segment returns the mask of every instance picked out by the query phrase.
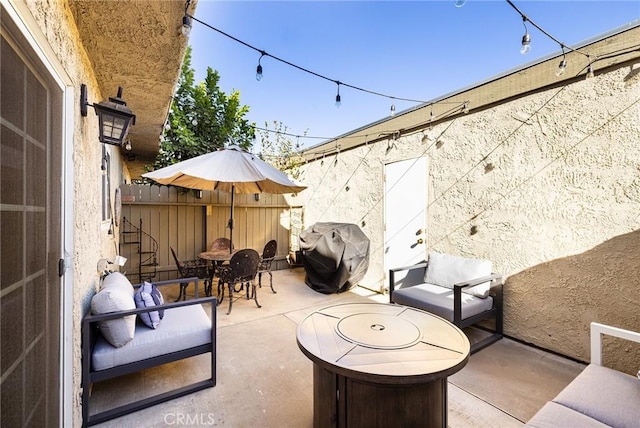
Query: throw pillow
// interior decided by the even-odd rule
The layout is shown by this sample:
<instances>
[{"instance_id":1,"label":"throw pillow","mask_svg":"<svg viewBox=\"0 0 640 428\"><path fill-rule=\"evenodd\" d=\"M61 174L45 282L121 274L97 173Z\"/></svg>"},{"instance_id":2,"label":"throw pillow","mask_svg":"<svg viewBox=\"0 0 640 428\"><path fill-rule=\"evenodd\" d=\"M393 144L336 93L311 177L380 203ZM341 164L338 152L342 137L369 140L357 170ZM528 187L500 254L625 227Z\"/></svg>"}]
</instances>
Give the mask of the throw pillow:
<instances>
[{"instance_id":1,"label":"throw pillow","mask_svg":"<svg viewBox=\"0 0 640 428\"><path fill-rule=\"evenodd\" d=\"M145 281L134 295L135 304L137 308L147 308L157 306L164 304L163 297L155 285ZM144 324L153 329L157 328L161 320L164 316L164 310L159 310L139 314L139 318Z\"/></svg>"},{"instance_id":2,"label":"throw pillow","mask_svg":"<svg viewBox=\"0 0 640 428\"><path fill-rule=\"evenodd\" d=\"M108 287L95 294L91 301L91 310L93 314L104 314L124 310L135 309L135 305L132 295L119 287ZM99 330L103 336L109 343L115 347L122 347L133 339L135 330L135 326L136 314L110 320L98 322Z\"/></svg>"},{"instance_id":3,"label":"throw pillow","mask_svg":"<svg viewBox=\"0 0 640 428\"><path fill-rule=\"evenodd\" d=\"M425 275L425 282L453 289L453 285L459 283L491 275L492 270L492 264L490 260L474 259L446 254L436 253L430 253L429 256L427 269ZM469 288L463 289L463 291L481 298L486 298L489 294L490 281Z\"/></svg>"},{"instance_id":4,"label":"throw pillow","mask_svg":"<svg viewBox=\"0 0 640 428\"><path fill-rule=\"evenodd\" d=\"M132 297L134 293L133 286L126 276L119 272L113 272L103 278L101 285L101 290L111 287L118 287L128 292Z\"/></svg>"}]
</instances>

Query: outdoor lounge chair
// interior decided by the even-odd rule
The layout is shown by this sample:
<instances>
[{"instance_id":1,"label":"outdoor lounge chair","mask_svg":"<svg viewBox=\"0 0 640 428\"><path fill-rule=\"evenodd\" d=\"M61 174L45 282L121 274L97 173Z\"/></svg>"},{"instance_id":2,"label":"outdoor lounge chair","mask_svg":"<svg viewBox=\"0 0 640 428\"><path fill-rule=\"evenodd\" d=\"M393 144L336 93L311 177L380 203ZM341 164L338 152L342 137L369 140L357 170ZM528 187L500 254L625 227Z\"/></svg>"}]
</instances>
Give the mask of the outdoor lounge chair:
<instances>
[{"instance_id":1,"label":"outdoor lounge chair","mask_svg":"<svg viewBox=\"0 0 640 428\"><path fill-rule=\"evenodd\" d=\"M138 305L134 296L134 289L139 290L142 284L134 286L122 275L112 274L111 285L103 287L92 299L91 310L82 318L82 427L91 426L216 385L216 297L207 297L180 302L157 304L153 304L143 298L144 304ZM100 408L97 413L91 413L92 384L127 375L202 354L209 354L209 361L201 360L209 371L207 379L198 380L190 376L185 378L182 385L149 397L139 397L136 390L128 390L132 400L108 409ZM152 284L158 289L178 283L194 282L197 290L197 277L175 280L157 281ZM162 369L146 372L151 384L158 381L153 379L167 374ZM152 313L159 317L152 328L141 321L144 316L154 319ZM107 293L100 299L100 293Z\"/></svg>"},{"instance_id":2,"label":"outdoor lounge chair","mask_svg":"<svg viewBox=\"0 0 640 428\"><path fill-rule=\"evenodd\" d=\"M471 353L475 352L502 338L503 334L503 275L491 272L492 266L490 261L486 260L473 259L438 253L430 253L428 261L411 266L396 268L389 271L389 283L390 302L425 310L448 320L460 328L465 328L487 319L495 319L495 326L490 335L472 344ZM401 272L406 272L406 276L399 278Z\"/></svg>"}]
</instances>

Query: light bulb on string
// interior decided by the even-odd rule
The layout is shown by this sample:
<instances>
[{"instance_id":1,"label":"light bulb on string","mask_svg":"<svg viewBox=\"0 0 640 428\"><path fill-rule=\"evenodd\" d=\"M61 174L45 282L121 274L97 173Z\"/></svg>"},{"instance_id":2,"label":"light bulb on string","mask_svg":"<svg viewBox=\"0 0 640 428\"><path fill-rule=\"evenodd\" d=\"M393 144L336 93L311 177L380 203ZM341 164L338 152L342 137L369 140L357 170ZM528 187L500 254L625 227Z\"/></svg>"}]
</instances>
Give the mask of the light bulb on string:
<instances>
[{"instance_id":1,"label":"light bulb on string","mask_svg":"<svg viewBox=\"0 0 640 428\"><path fill-rule=\"evenodd\" d=\"M459 8L464 6L466 4L466 0L454 0L454 5Z\"/></svg>"},{"instance_id":2,"label":"light bulb on string","mask_svg":"<svg viewBox=\"0 0 640 428\"><path fill-rule=\"evenodd\" d=\"M261 56L260 56L256 70L256 79L257 81L261 81L263 77L263 69L261 63L261 58L267 53L263 51L261 51Z\"/></svg>"},{"instance_id":3,"label":"light bulb on string","mask_svg":"<svg viewBox=\"0 0 640 428\"><path fill-rule=\"evenodd\" d=\"M589 79L594 77L594 72L592 63L590 57L588 57L589 61L588 67L587 68L586 79Z\"/></svg>"},{"instance_id":4,"label":"light bulb on string","mask_svg":"<svg viewBox=\"0 0 640 428\"><path fill-rule=\"evenodd\" d=\"M185 13L182 23L181 32L183 36L188 37L190 33L191 29L191 20L189 16Z\"/></svg>"},{"instance_id":5,"label":"light bulb on string","mask_svg":"<svg viewBox=\"0 0 640 428\"><path fill-rule=\"evenodd\" d=\"M522 38L521 45L520 53L525 54L529 52L531 47L530 42L531 44L531 37L528 31L526 24L527 19L524 15L523 18L523 25L525 29L525 33Z\"/></svg>"},{"instance_id":6,"label":"light bulb on string","mask_svg":"<svg viewBox=\"0 0 640 428\"><path fill-rule=\"evenodd\" d=\"M337 85L337 94L335 98L335 104L336 108L339 108L341 105L341 99L339 91L340 83L338 80Z\"/></svg>"},{"instance_id":7,"label":"light bulb on string","mask_svg":"<svg viewBox=\"0 0 640 428\"><path fill-rule=\"evenodd\" d=\"M563 57L559 64L558 69L555 74L557 76L561 76L565 73L567 64L565 52L564 54L564 46L561 46L563 51Z\"/></svg>"},{"instance_id":8,"label":"light bulb on string","mask_svg":"<svg viewBox=\"0 0 640 428\"><path fill-rule=\"evenodd\" d=\"M394 104L392 102L390 109L390 114L392 117L395 116L396 110L396 108Z\"/></svg>"},{"instance_id":9,"label":"light bulb on string","mask_svg":"<svg viewBox=\"0 0 640 428\"><path fill-rule=\"evenodd\" d=\"M183 36L188 37L190 33L192 25L191 23L191 19L188 14L188 9L190 5L191 1L192 0L187 0L185 4L185 9L183 19L182 21L181 32Z\"/></svg>"}]
</instances>

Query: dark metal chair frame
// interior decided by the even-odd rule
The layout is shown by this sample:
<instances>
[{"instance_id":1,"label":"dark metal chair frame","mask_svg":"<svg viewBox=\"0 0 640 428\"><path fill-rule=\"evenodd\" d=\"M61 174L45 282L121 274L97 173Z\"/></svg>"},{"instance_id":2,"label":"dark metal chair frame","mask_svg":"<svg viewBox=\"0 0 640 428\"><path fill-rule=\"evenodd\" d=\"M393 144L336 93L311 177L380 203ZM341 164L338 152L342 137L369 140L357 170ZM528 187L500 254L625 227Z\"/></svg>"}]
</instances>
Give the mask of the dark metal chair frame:
<instances>
[{"instance_id":1,"label":"dark metal chair frame","mask_svg":"<svg viewBox=\"0 0 640 428\"><path fill-rule=\"evenodd\" d=\"M211 293L212 272L210 270L210 264L205 260L196 259L192 260L180 261L174 249L170 247L176 265L181 278L185 278L198 277L199 279L204 281L205 287L205 295L210 297ZM181 283L179 295L176 301L182 300L186 300L186 289L188 283L182 285ZM196 298L198 297L197 292L197 286L196 289Z\"/></svg>"},{"instance_id":2,"label":"dark metal chair frame","mask_svg":"<svg viewBox=\"0 0 640 428\"><path fill-rule=\"evenodd\" d=\"M271 240L266 243L262 253L257 273L258 277L258 287L261 288L262 287L261 283L262 273L268 273L270 277L270 287L273 293L277 293L273 287L273 276L271 271L271 267L276 255L277 251L277 240Z\"/></svg>"},{"instance_id":3,"label":"dark metal chair frame","mask_svg":"<svg viewBox=\"0 0 640 428\"><path fill-rule=\"evenodd\" d=\"M186 395L216 385L216 297L204 297L181 302L168 303L152 307L113 312L108 314L96 315L86 314L82 321L82 405L83 427L90 426L100 423ZM94 372L91 362L93 347L99 333L97 323L106 320L120 318L124 316L149 312L161 309L165 310L185 306L196 305L210 303L211 335L211 342L207 344L162 355ZM210 378L184 386L150 397L141 399L107 410L91 415L90 410L90 390L93 383L140 371L205 353L211 353L210 366ZM152 282L158 287L180 283L195 282L197 291L197 277L175 280ZM141 285L134 285L135 289Z\"/></svg>"},{"instance_id":4,"label":"dark metal chair frame","mask_svg":"<svg viewBox=\"0 0 640 428\"><path fill-rule=\"evenodd\" d=\"M224 300L225 288L225 283L229 291L229 307L227 315L231 312L234 299L233 295L234 289L236 284L246 285L246 296L247 300L252 297L259 309L261 306L257 299L257 293L255 279L257 272L260 256L257 251L250 249L243 249L234 254L228 264L219 268L218 297L218 306Z\"/></svg>"},{"instance_id":5,"label":"dark metal chair frame","mask_svg":"<svg viewBox=\"0 0 640 428\"><path fill-rule=\"evenodd\" d=\"M453 289L454 295L453 310L453 324L462 329L478 323L478 322L489 319L495 319L495 327L492 331L492 334L471 345L471 353L474 353L495 342L503 337L503 274L494 273L494 274L480 278L455 284ZM484 283L491 281L490 290L490 294L493 299L493 304L491 309L480 313L476 315L462 319L462 295L463 289ZM424 283L424 278L428 263L426 261L411 266L401 267L389 270L389 289L390 303L395 303L393 299L393 293L395 288L403 288ZM395 274L403 271L407 271L406 277L400 281L396 281ZM479 327L485 330L487 328Z\"/></svg>"},{"instance_id":6,"label":"dark metal chair frame","mask_svg":"<svg viewBox=\"0 0 640 428\"><path fill-rule=\"evenodd\" d=\"M216 238L211 244L209 250L210 251L216 251L224 249L229 250L230 250L231 245L231 241L227 238Z\"/></svg>"}]
</instances>

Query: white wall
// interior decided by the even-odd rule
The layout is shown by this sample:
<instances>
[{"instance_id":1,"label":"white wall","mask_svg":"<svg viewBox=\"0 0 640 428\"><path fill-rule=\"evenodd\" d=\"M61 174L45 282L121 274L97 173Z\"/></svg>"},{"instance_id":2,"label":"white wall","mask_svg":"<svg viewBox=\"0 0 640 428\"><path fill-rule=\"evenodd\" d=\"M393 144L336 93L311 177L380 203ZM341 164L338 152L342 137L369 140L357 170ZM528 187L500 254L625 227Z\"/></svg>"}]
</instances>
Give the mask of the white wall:
<instances>
[{"instance_id":1,"label":"white wall","mask_svg":"<svg viewBox=\"0 0 640 428\"><path fill-rule=\"evenodd\" d=\"M301 181L310 187L304 192L306 226L319 221L342 221L360 224L371 241L371 264L363 284L374 289L384 285L383 254L383 165L387 162L426 155L429 159L428 236L425 252L438 251L493 260L495 270L510 276L505 288L505 334L582 360L588 360L588 322L599 321L639 330L640 322L638 279L640 275L640 85L637 64L625 66L587 80L533 94L478 112L473 112L410 135L401 136L387 155L387 140L340 152L336 166L334 155L306 164Z\"/></svg>"}]
</instances>

